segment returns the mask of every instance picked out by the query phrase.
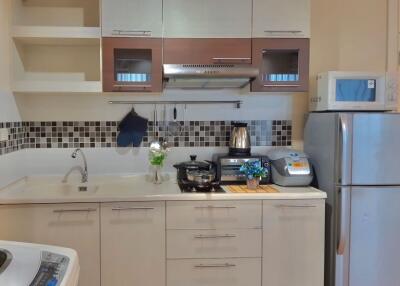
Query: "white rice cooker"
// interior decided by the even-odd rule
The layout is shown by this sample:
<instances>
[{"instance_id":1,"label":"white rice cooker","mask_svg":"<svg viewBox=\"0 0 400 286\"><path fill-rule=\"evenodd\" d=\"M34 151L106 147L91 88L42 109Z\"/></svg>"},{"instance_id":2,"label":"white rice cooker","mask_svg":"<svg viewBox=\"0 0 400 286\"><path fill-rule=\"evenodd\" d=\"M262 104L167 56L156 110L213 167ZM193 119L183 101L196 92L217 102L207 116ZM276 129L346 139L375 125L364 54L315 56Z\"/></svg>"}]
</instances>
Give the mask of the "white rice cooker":
<instances>
[{"instance_id":1,"label":"white rice cooker","mask_svg":"<svg viewBox=\"0 0 400 286\"><path fill-rule=\"evenodd\" d=\"M294 150L287 148L278 148L272 150L267 153L267 157L270 159L271 163L272 182L278 185L287 187L288 186L309 186L313 179L313 174L312 169L307 156L304 152Z\"/></svg>"},{"instance_id":2,"label":"white rice cooker","mask_svg":"<svg viewBox=\"0 0 400 286\"><path fill-rule=\"evenodd\" d=\"M15 286L77 286L79 275L79 263L77 254L74 250L65 248L42 245L3 241L0 241L0 285Z\"/></svg>"}]
</instances>

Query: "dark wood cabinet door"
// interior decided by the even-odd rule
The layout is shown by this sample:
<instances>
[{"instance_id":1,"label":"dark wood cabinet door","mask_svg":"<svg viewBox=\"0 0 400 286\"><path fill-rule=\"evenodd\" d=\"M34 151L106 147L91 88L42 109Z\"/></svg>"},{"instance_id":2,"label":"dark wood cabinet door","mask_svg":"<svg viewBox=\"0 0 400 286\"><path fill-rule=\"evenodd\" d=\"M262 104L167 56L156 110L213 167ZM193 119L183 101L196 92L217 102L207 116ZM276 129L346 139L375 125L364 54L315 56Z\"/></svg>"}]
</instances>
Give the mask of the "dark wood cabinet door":
<instances>
[{"instance_id":1,"label":"dark wood cabinet door","mask_svg":"<svg viewBox=\"0 0 400 286\"><path fill-rule=\"evenodd\" d=\"M119 38L115 37L109 38L103 38L102 44L103 48L103 92L162 92L162 38Z\"/></svg>"},{"instance_id":2,"label":"dark wood cabinet door","mask_svg":"<svg viewBox=\"0 0 400 286\"><path fill-rule=\"evenodd\" d=\"M164 38L164 64L251 64L251 39L241 38L225 38L221 39L203 38L193 38L189 39L175 38Z\"/></svg>"},{"instance_id":3,"label":"dark wood cabinet door","mask_svg":"<svg viewBox=\"0 0 400 286\"><path fill-rule=\"evenodd\" d=\"M256 92L303 92L308 91L309 83L309 39L291 39L261 38L256 38L252 40L252 60L253 66L258 68L260 71L258 78L252 82L251 91Z\"/></svg>"}]
</instances>

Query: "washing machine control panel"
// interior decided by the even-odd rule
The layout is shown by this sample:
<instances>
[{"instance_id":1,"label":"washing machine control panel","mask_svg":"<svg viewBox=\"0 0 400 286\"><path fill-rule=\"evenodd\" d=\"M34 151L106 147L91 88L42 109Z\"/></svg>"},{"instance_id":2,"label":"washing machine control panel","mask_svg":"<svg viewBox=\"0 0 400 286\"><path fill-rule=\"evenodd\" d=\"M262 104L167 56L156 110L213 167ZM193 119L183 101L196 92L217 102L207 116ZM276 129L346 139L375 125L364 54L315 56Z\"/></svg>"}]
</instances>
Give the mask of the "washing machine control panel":
<instances>
[{"instance_id":1,"label":"washing machine control panel","mask_svg":"<svg viewBox=\"0 0 400 286\"><path fill-rule=\"evenodd\" d=\"M69 262L69 258L63 255L58 254L45 251L41 252L41 263L38 271L35 277L30 286L59 286L63 279L67 269Z\"/></svg>"}]
</instances>

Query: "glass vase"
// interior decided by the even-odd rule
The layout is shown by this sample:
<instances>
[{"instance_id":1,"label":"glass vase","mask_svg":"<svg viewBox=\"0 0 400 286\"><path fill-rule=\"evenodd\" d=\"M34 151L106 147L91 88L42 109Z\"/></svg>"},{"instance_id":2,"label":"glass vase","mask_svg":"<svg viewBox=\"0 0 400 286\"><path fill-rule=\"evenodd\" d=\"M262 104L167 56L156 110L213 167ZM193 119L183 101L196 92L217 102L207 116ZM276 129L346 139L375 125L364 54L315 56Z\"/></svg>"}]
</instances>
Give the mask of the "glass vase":
<instances>
[{"instance_id":1,"label":"glass vase","mask_svg":"<svg viewBox=\"0 0 400 286\"><path fill-rule=\"evenodd\" d=\"M155 184L161 184L163 181L161 173L161 166L157 165L152 165L151 178L151 182L153 182Z\"/></svg>"},{"instance_id":2,"label":"glass vase","mask_svg":"<svg viewBox=\"0 0 400 286\"><path fill-rule=\"evenodd\" d=\"M247 188L251 190L256 190L259 186L260 182L260 178L255 178L251 179L247 179Z\"/></svg>"}]
</instances>

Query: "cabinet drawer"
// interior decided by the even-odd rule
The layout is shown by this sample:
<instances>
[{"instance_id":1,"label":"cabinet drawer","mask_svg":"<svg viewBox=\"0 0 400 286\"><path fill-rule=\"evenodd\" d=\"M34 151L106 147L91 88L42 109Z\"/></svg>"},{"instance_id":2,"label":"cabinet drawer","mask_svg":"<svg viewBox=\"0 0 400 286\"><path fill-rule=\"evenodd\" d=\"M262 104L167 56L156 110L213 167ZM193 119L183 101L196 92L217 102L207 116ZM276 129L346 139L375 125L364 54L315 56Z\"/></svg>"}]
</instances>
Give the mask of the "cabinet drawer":
<instances>
[{"instance_id":1,"label":"cabinet drawer","mask_svg":"<svg viewBox=\"0 0 400 286\"><path fill-rule=\"evenodd\" d=\"M261 246L262 234L260 229L253 229L249 230L228 230L224 231L218 230L167 230L167 258L175 259L178 258L225 258L230 257L234 258L247 257L261 257Z\"/></svg>"},{"instance_id":2,"label":"cabinet drawer","mask_svg":"<svg viewBox=\"0 0 400 286\"><path fill-rule=\"evenodd\" d=\"M167 263L167 286L245 286L261 286L261 260L257 258L243 258L241 259L209 259L169 260Z\"/></svg>"},{"instance_id":3,"label":"cabinet drawer","mask_svg":"<svg viewBox=\"0 0 400 286\"><path fill-rule=\"evenodd\" d=\"M172 201L167 203L167 229L220 229L261 228L261 222L262 212L261 201L204 201L190 202Z\"/></svg>"},{"instance_id":4,"label":"cabinet drawer","mask_svg":"<svg viewBox=\"0 0 400 286\"><path fill-rule=\"evenodd\" d=\"M236 38L212 39L213 38L195 39L177 39L165 38L163 41L164 64L243 64L250 64L252 55L252 41L250 38L246 39Z\"/></svg>"}]
</instances>

